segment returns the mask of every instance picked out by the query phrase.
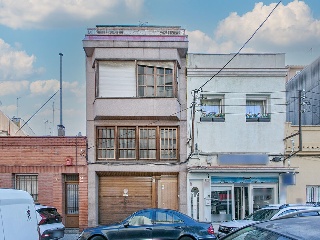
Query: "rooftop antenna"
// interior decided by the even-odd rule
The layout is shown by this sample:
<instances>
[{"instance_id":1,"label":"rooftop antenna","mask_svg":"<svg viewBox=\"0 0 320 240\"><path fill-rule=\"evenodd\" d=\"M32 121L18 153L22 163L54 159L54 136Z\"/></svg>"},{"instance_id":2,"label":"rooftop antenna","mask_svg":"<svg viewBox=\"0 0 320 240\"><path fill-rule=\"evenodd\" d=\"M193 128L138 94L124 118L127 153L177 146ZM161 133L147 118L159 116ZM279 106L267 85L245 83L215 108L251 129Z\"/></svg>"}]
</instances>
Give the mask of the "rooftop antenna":
<instances>
[{"instance_id":1,"label":"rooftop antenna","mask_svg":"<svg viewBox=\"0 0 320 240\"><path fill-rule=\"evenodd\" d=\"M19 99L22 97L17 97L17 114L16 118L18 118L18 114L19 104Z\"/></svg>"},{"instance_id":2,"label":"rooftop antenna","mask_svg":"<svg viewBox=\"0 0 320 240\"><path fill-rule=\"evenodd\" d=\"M58 126L58 136L65 136L65 127L63 126L62 119L62 58L63 54L61 53L59 53L60 57L60 124Z\"/></svg>"},{"instance_id":3,"label":"rooftop antenna","mask_svg":"<svg viewBox=\"0 0 320 240\"><path fill-rule=\"evenodd\" d=\"M139 26L142 27L140 26L145 26L149 23L147 22L143 22L139 21Z\"/></svg>"}]
</instances>

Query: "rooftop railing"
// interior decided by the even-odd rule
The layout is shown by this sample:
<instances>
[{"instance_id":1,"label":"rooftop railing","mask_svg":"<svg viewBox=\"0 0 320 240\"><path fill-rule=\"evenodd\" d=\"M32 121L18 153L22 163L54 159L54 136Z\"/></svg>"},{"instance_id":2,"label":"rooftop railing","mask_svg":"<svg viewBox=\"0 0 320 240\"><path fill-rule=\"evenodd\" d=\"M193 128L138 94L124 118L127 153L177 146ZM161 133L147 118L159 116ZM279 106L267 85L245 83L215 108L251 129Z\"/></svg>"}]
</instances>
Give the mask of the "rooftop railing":
<instances>
[{"instance_id":1,"label":"rooftop railing","mask_svg":"<svg viewBox=\"0 0 320 240\"><path fill-rule=\"evenodd\" d=\"M87 34L90 35L152 35L157 36L161 35L170 36L178 36L185 35L185 29L181 29L180 27L157 27L135 26L118 26L120 27L114 26L99 26L95 28L88 28L87 30Z\"/></svg>"}]
</instances>

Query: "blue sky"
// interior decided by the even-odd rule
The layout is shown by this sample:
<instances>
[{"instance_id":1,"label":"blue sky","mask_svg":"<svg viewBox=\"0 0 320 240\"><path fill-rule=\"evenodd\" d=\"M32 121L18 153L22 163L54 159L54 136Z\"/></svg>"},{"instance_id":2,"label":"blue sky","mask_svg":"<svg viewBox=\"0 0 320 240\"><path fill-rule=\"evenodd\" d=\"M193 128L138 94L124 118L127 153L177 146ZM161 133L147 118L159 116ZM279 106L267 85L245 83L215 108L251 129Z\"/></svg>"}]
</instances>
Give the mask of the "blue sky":
<instances>
[{"instance_id":1,"label":"blue sky","mask_svg":"<svg viewBox=\"0 0 320 240\"><path fill-rule=\"evenodd\" d=\"M58 92L35 116L30 119L48 99L59 89L60 77L60 58L59 53L63 53L62 63L63 95L63 123L65 127L67 136L75 136L80 132L85 136L85 57L82 45L82 41L88 29L100 24L110 25L114 24L137 25L141 23L152 25L180 26L186 30L189 37L189 52L196 53L236 53L264 20L279 1L229 0L92 0L0 0L0 110L11 118L17 115L26 121L31 120L27 123L37 135L57 135L57 126L60 122L60 96ZM241 52L245 53L286 53L286 65L307 65L320 56L320 0L309 0L303 1L293 0L291 1L282 1L268 20Z\"/></svg>"}]
</instances>

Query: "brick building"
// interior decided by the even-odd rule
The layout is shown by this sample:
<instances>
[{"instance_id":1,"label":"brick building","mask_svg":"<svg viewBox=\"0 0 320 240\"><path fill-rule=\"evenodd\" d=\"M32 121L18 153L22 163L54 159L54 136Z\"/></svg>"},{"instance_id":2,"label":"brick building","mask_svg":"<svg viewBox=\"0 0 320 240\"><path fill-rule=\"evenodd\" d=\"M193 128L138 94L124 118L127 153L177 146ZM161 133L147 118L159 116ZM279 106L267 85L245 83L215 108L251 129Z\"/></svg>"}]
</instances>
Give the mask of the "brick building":
<instances>
[{"instance_id":1,"label":"brick building","mask_svg":"<svg viewBox=\"0 0 320 240\"><path fill-rule=\"evenodd\" d=\"M87 174L86 148L87 144L86 137L47 137L12 136L0 137L0 188L14 188L26 190L32 195L35 201L45 205L55 206L63 217L63 222L66 227L83 228L87 226L88 217Z\"/></svg>"}]
</instances>

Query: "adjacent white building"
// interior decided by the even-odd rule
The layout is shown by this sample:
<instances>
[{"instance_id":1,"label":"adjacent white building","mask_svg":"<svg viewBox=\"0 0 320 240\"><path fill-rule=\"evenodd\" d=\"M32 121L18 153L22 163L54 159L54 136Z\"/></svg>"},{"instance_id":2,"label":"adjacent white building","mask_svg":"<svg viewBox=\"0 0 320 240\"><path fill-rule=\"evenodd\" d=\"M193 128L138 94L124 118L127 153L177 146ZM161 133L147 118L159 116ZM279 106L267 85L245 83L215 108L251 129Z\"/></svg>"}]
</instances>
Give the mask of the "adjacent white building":
<instances>
[{"instance_id":1,"label":"adjacent white building","mask_svg":"<svg viewBox=\"0 0 320 240\"><path fill-rule=\"evenodd\" d=\"M286 203L286 186L293 183L295 169L283 166L286 111L285 77L286 77L285 54L240 54L236 56L232 54L188 54L187 69L187 79L188 89L187 93L188 111L188 122L189 149L192 154L188 163L188 177L187 181L188 209L190 215L197 219L208 221L217 222L235 219L241 219L264 204ZM234 57L231 63L227 63Z\"/></svg>"}]
</instances>

